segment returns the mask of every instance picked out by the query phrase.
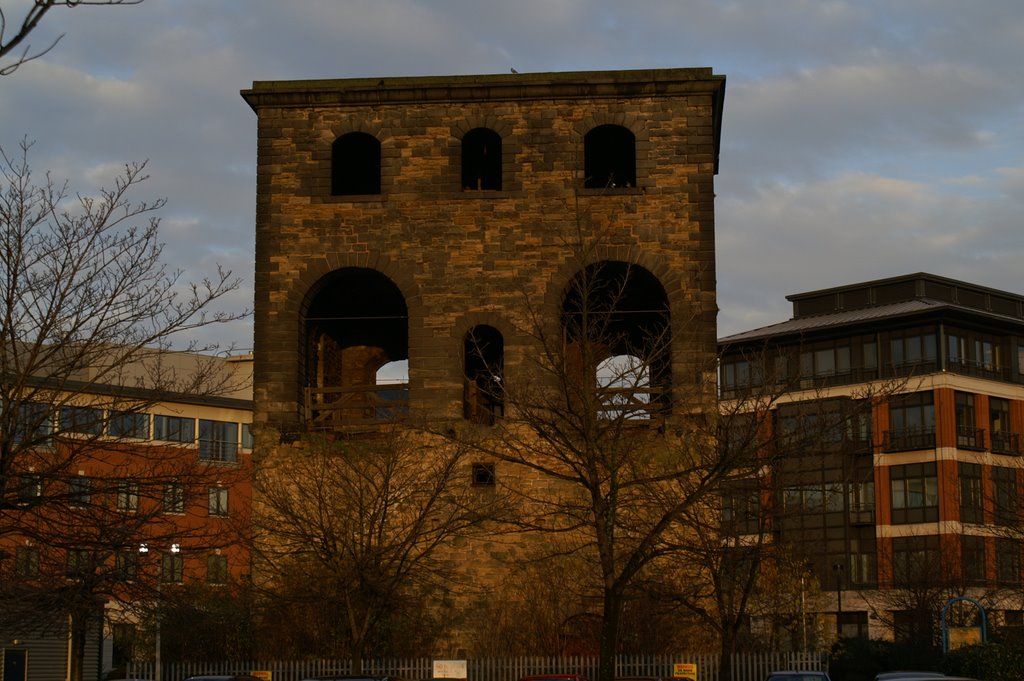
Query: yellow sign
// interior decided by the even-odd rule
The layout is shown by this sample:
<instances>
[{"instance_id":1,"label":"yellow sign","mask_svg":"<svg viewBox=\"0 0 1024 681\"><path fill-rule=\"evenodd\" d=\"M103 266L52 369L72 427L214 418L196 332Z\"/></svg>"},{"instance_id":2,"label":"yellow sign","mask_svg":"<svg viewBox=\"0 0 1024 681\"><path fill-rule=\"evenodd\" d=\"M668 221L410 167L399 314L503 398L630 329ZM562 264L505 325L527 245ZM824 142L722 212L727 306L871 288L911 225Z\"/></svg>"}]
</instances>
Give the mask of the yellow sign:
<instances>
[{"instance_id":1,"label":"yellow sign","mask_svg":"<svg viewBox=\"0 0 1024 681\"><path fill-rule=\"evenodd\" d=\"M250 673L251 675L260 679L263 681L272 681L272 671L266 670L259 670L257 671L251 671Z\"/></svg>"},{"instance_id":2,"label":"yellow sign","mask_svg":"<svg viewBox=\"0 0 1024 681\"><path fill-rule=\"evenodd\" d=\"M958 648L981 643L981 629L978 627L950 627L948 631L949 650L953 650Z\"/></svg>"},{"instance_id":3,"label":"yellow sign","mask_svg":"<svg viewBox=\"0 0 1024 681\"><path fill-rule=\"evenodd\" d=\"M697 681L697 663L675 663L673 666L673 677L680 679L688 679L692 681Z\"/></svg>"}]
</instances>

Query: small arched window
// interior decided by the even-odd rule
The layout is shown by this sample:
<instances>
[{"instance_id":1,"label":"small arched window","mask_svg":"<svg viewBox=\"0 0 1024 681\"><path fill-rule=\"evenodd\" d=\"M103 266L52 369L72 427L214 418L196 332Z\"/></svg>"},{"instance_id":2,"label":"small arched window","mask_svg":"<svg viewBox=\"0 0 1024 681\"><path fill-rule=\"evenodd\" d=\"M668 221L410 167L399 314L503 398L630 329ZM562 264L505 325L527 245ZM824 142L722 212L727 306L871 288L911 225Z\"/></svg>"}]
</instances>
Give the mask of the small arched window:
<instances>
[{"instance_id":1,"label":"small arched window","mask_svg":"<svg viewBox=\"0 0 1024 681\"><path fill-rule=\"evenodd\" d=\"M492 326L478 325L467 332L464 341L464 417L473 422L488 425L492 425L504 415L503 359L503 338L500 332Z\"/></svg>"},{"instance_id":2,"label":"small arched window","mask_svg":"<svg viewBox=\"0 0 1024 681\"><path fill-rule=\"evenodd\" d=\"M623 126L607 124L592 128L584 137L585 175L584 187L589 188L597 188L636 187L636 143L634 134Z\"/></svg>"},{"instance_id":3,"label":"small arched window","mask_svg":"<svg viewBox=\"0 0 1024 681\"><path fill-rule=\"evenodd\" d=\"M335 196L381 194L381 145L377 138L367 133L353 132L341 136L332 144L331 165L331 194Z\"/></svg>"},{"instance_id":4,"label":"small arched window","mask_svg":"<svg viewBox=\"0 0 1024 681\"><path fill-rule=\"evenodd\" d=\"M463 190L502 190L502 139L494 130L486 128L476 128L466 133L462 139L461 155L462 183Z\"/></svg>"}]
</instances>

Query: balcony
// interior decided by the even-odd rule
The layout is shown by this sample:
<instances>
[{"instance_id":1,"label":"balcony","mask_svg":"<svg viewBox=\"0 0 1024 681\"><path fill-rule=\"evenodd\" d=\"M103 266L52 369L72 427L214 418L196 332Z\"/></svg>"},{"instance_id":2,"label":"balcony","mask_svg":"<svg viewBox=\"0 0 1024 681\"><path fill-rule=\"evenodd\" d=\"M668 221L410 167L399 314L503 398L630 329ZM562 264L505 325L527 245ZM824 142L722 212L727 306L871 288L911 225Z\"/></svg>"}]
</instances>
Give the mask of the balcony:
<instances>
[{"instance_id":1,"label":"balcony","mask_svg":"<svg viewBox=\"0 0 1024 681\"><path fill-rule=\"evenodd\" d=\"M927 428L912 428L897 430L884 431L882 449L887 452L920 450L927 449L935 449L935 435L934 426Z\"/></svg>"},{"instance_id":2,"label":"balcony","mask_svg":"<svg viewBox=\"0 0 1024 681\"><path fill-rule=\"evenodd\" d=\"M1011 379L1010 367L1003 367L990 362L982 362L971 360L960 360L948 359L946 366L947 370L951 372L976 377L1009 382Z\"/></svg>"},{"instance_id":3,"label":"balcony","mask_svg":"<svg viewBox=\"0 0 1024 681\"><path fill-rule=\"evenodd\" d=\"M976 450L981 451L985 449L984 438L984 429L958 425L956 430L957 434L957 448Z\"/></svg>"},{"instance_id":4,"label":"balcony","mask_svg":"<svg viewBox=\"0 0 1024 681\"><path fill-rule=\"evenodd\" d=\"M1004 431L992 431L991 436L991 451L994 453L1017 456L1021 455L1020 433Z\"/></svg>"},{"instance_id":5,"label":"balcony","mask_svg":"<svg viewBox=\"0 0 1024 681\"><path fill-rule=\"evenodd\" d=\"M403 419L408 413L408 382L383 385L373 385L341 386L307 388L305 392L307 417L310 428L317 429L346 428L363 428Z\"/></svg>"}]
</instances>

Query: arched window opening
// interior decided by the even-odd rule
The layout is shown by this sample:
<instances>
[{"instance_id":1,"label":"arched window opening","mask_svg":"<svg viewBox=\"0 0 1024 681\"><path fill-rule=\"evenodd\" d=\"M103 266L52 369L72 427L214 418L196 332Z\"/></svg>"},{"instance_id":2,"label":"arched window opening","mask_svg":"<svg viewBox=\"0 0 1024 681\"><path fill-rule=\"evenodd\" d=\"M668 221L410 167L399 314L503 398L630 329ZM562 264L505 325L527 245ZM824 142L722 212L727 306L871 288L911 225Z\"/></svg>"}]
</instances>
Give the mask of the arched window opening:
<instances>
[{"instance_id":1,"label":"arched window opening","mask_svg":"<svg viewBox=\"0 0 1024 681\"><path fill-rule=\"evenodd\" d=\"M605 124L591 129L584 137L585 177L584 184L586 188L618 188L636 186L636 143L634 134L626 128L618 125Z\"/></svg>"},{"instance_id":2,"label":"arched window opening","mask_svg":"<svg viewBox=\"0 0 1024 681\"><path fill-rule=\"evenodd\" d=\"M379 140L373 136L363 132L353 132L341 136L332 144L331 165L331 194L336 196L381 194L381 146Z\"/></svg>"},{"instance_id":3,"label":"arched window opening","mask_svg":"<svg viewBox=\"0 0 1024 681\"><path fill-rule=\"evenodd\" d=\"M307 418L312 426L327 427L349 426L403 415L407 408L408 313L403 295L391 280L379 272L365 268L344 268L324 277L311 292L305 314L307 341L305 382Z\"/></svg>"},{"instance_id":4,"label":"arched window opening","mask_svg":"<svg viewBox=\"0 0 1024 681\"><path fill-rule=\"evenodd\" d=\"M604 419L648 419L670 409L671 365L671 338L668 300L664 288L653 274L639 266L617 261L605 261L588 266L572 279L563 298L562 325L566 343L568 366L578 366L580 384L595 386L598 415Z\"/></svg>"},{"instance_id":5,"label":"arched window opening","mask_svg":"<svg viewBox=\"0 0 1024 681\"><path fill-rule=\"evenodd\" d=\"M491 326L479 325L467 332L464 341L464 417L473 422L491 426L504 415L503 361L503 338L500 332Z\"/></svg>"},{"instance_id":6,"label":"arched window opening","mask_svg":"<svg viewBox=\"0 0 1024 681\"><path fill-rule=\"evenodd\" d=\"M408 395L408 360L403 359L389 362L380 367L376 373L376 403L375 418L379 420L390 420L407 415Z\"/></svg>"},{"instance_id":7,"label":"arched window opening","mask_svg":"<svg viewBox=\"0 0 1024 681\"><path fill-rule=\"evenodd\" d=\"M466 133L462 139L461 154L462 186L464 190L502 190L502 139L495 131L485 128L476 128Z\"/></svg>"},{"instance_id":8,"label":"arched window opening","mask_svg":"<svg viewBox=\"0 0 1024 681\"><path fill-rule=\"evenodd\" d=\"M639 356L624 354L610 357L598 363L595 372L595 380L600 406L599 417L607 419L617 419L638 420L650 418L651 385L649 367Z\"/></svg>"}]
</instances>

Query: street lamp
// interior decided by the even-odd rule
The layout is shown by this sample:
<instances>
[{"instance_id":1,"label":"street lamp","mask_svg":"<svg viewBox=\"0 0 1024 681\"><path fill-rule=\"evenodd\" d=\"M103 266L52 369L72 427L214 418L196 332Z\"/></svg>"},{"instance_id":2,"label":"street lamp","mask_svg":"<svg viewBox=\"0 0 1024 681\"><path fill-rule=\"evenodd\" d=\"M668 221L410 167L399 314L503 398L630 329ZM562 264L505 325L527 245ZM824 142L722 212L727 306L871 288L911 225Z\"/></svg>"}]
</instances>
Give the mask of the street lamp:
<instances>
[{"instance_id":1,"label":"street lamp","mask_svg":"<svg viewBox=\"0 0 1024 681\"><path fill-rule=\"evenodd\" d=\"M837 609L836 628L837 638L842 638L842 626L841 622L843 613L842 606L842 579L844 567L841 562L835 562L832 566L835 577L835 584L837 600Z\"/></svg>"},{"instance_id":2,"label":"street lamp","mask_svg":"<svg viewBox=\"0 0 1024 681\"><path fill-rule=\"evenodd\" d=\"M154 637L154 670L153 681L162 681L161 634L161 599L162 583L165 577L163 573L165 566L162 560L161 565L161 572L157 575L156 592L155 624ZM176 543L172 543L169 550L170 554L175 555L180 552L180 544ZM142 543L139 548L139 553L144 555L149 553L148 544Z\"/></svg>"}]
</instances>

